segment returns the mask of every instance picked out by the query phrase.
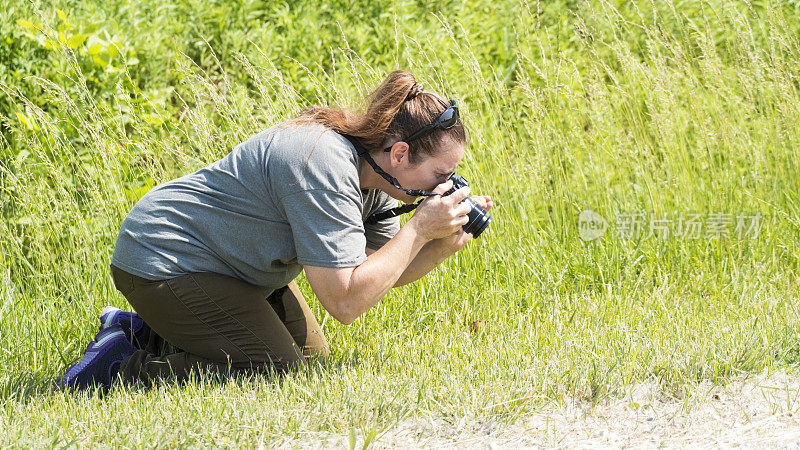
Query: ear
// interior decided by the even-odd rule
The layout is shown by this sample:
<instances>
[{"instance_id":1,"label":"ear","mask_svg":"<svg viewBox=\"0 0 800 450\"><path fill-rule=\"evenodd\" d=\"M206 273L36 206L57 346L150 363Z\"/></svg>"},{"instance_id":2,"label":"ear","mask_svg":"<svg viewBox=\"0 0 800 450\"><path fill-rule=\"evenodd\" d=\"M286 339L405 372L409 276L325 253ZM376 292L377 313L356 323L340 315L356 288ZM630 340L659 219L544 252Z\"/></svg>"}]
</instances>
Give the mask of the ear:
<instances>
[{"instance_id":1,"label":"ear","mask_svg":"<svg viewBox=\"0 0 800 450\"><path fill-rule=\"evenodd\" d=\"M391 167L397 167L401 165L404 161L407 163L409 158L409 148L408 143L401 141L394 143L391 147L390 154L389 156Z\"/></svg>"}]
</instances>

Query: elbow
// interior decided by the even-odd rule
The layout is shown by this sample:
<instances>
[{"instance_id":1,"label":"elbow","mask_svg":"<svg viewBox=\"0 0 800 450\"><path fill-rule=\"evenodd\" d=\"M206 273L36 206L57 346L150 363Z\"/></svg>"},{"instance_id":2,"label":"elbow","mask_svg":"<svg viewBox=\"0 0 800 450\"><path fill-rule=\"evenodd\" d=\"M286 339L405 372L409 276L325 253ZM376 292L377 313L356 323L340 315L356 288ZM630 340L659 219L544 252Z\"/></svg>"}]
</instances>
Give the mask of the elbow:
<instances>
[{"instance_id":1,"label":"elbow","mask_svg":"<svg viewBox=\"0 0 800 450\"><path fill-rule=\"evenodd\" d=\"M334 319L344 325L349 325L355 321L361 314L353 308L349 301L335 301L331 303L335 306L329 312Z\"/></svg>"},{"instance_id":2,"label":"elbow","mask_svg":"<svg viewBox=\"0 0 800 450\"><path fill-rule=\"evenodd\" d=\"M341 316L335 319L341 323L341 324L346 326L351 324L352 323L356 320L357 316Z\"/></svg>"},{"instance_id":3,"label":"elbow","mask_svg":"<svg viewBox=\"0 0 800 450\"><path fill-rule=\"evenodd\" d=\"M367 309L370 304L362 289L354 288L354 275L355 268L350 267L342 268L328 268L309 266L305 266L306 273L309 283L317 298L330 316L343 325L348 325L352 323Z\"/></svg>"},{"instance_id":4,"label":"elbow","mask_svg":"<svg viewBox=\"0 0 800 450\"><path fill-rule=\"evenodd\" d=\"M336 314L332 316L339 322L344 325L349 325L355 321L359 316L359 315L350 310L346 308L337 309Z\"/></svg>"}]
</instances>

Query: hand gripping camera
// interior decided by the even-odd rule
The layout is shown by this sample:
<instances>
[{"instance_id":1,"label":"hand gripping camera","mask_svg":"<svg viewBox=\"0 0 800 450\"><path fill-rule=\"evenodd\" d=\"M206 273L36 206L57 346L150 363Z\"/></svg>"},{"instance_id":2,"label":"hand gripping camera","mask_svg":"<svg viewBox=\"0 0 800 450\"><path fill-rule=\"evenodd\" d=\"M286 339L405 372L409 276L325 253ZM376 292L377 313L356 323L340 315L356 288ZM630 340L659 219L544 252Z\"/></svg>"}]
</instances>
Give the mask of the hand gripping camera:
<instances>
[{"instance_id":1,"label":"hand gripping camera","mask_svg":"<svg viewBox=\"0 0 800 450\"><path fill-rule=\"evenodd\" d=\"M487 228L492 220L492 216L488 215L483 208L470 197L466 197L462 202L467 202L471 208L468 214L468 222L462 227L466 232L471 233L475 239ZM453 187L442 195L445 196L452 194L458 189L469 185L468 181L464 178L454 173L450 177L453 183Z\"/></svg>"}]
</instances>

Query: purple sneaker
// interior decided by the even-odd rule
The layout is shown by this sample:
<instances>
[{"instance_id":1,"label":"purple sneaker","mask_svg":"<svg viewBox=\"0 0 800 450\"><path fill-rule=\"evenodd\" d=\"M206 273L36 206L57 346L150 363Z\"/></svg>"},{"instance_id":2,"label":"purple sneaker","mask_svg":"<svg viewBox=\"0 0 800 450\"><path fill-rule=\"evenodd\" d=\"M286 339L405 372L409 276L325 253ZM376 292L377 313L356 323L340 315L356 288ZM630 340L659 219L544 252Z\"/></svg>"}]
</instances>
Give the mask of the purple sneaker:
<instances>
[{"instance_id":1,"label":"purple sneaker","mask_svg":"<svg viewBox=\"0 0 800 450\"><path fill-rule=\"evenodd\" d=\"M125 333L130 343L139 349L144 349L148 343L151 329L138 314L131 312L121 310L111 306L106 306L102 311L100 317L101 324L99 328L99 332L118 324Z\"/></svg>"},{"instance_id":2,"label":"purple sneaker","mask_svg":"<svg viewBox=\"0 0 800 450\"><path fill-rule=\"evenodd\" d=\"M55 382L61 389L69 387L81 389L85 389L95 386L99 386L107 390L116 376L119 369L120 361L138 351L128 340L122 329L118 325L106 328L97 334L94 341L90 342L85 351L82 359L70 367L63 376Z\"/></svg>"}]
</instances>

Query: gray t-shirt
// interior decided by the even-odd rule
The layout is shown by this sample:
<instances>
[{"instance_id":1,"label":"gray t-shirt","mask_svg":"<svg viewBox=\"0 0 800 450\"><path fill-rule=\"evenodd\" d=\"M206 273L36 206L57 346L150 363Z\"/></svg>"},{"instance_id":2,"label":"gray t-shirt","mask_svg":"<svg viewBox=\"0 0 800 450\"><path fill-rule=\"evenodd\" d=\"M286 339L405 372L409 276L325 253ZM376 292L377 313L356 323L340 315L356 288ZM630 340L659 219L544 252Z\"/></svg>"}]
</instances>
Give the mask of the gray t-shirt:
<instances>
[{"instance_id":1,"label":"gray t-shirt","mask_svg":"<svg viewBox=\"0 0 800 450\"><path fill-rule=\"evenodd\" d=\"M359 184L360 160L352 144L339 134L317 124L276 125L239 144L225 157L193 173L157 186L144 195L131 210L124 221L117 239L111 264L135 275L152 280L160 280L196 272L214 272L237 278L256 285L274 289L286 285L300 273L303 265L330 267L355 267L366 260L365 247L378 249L399 231L399 218L387 219L375 225L365 225L364 221L369 215L395 207L397 202L380 190L361 190Z\"/></svg>"}]
</instances>

